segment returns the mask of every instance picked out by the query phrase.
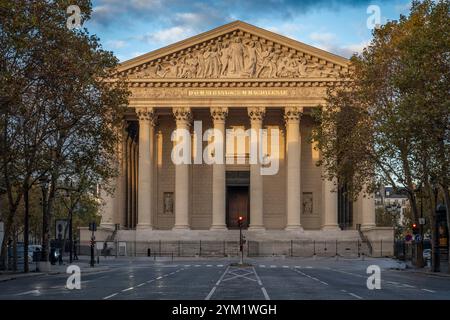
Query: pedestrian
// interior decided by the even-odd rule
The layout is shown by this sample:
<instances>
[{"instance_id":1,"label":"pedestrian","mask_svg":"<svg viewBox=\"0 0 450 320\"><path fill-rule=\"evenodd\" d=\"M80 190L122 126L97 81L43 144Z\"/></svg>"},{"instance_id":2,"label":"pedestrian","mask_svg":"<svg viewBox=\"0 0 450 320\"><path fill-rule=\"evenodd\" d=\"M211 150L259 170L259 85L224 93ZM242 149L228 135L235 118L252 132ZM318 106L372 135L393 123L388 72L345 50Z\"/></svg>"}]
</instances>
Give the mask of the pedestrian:
<instances>
[{"instance_id":1,"label":"pedestrian","mask_svg":"<svg viewBox=\"0 0 450 320\"><path fill-rule=\"evenodd\" d=\"M77 251L77 242L76 238L73 242L73 260L78 260Z\"/></svg>"}]
</instances>

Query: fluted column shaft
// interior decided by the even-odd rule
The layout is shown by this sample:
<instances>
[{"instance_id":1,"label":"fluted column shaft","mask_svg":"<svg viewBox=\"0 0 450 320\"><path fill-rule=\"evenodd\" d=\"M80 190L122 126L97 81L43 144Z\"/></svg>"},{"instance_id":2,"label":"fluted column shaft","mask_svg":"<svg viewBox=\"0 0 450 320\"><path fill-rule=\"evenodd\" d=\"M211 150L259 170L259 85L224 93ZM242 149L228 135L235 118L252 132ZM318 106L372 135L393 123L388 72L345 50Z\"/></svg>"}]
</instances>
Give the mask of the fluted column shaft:
<instances>
[{"instance_id":1,"label":"fluted column shaft","mask_svg":"<svg viewBox=\"0 0 450 320\"><path fill-rule=\"evenodd\" d=\"M300 123L302 108L298 107L285 107L286 135L287 169L286 178L287 185L286 188L287 200L286 198L287 221L286 230L302 230L300 219L301 207L301 172L300 161L301 159L300 154L301 150Z\"/></svg>"},{"instance_id":2,"label":"fluted column shaft","mask_svg":"<svg viewBox=\"0 0 450 320\"><path fill-rule=\"evenodd\" d=\"M215 152L215 157L216 161L213 165L212 179L212 221L211 230L226 230L226 205L225 201L226 197L226 177L224 156L225 136L225 122L228 111L227 107L214 107L210 109L213 120L214 128L217 134L221 135L221 137L214 136Z\"/></svg>"},{"instance_id":3,"label":"fluted column shaft","mask_svg":"<svg viewBox=\"0 0 450 320\"><path fill-rule=\"evenodd\" d=\"M250 223L249 230L264 230L263 193L263 177L261 174L260 159L259 155L260 151L260 131L265 113L265 107L249 107L248 110L251 126L251 134L257 136L253 137L250 137L250 149L257 152L252 156L254 157L253 162L257 163L250 163Z\"/></svg>"},{"instance_id":4,"label":"fluted column shaft","mask_svg":"<svg viewBox=\"0 0 450 320\"><path fill-rule=\"evenodd\" d=\"M324 218L322 228L322 230L339 230L338 223L338 205L337 207L338 198L337 187L334 180L328 180L326 177L322 182L322 196L323 202L322 200Z\"/></svg>"},{"instance_id":5,"label":"fluted column shaft","mask_svg":"<svg viewBox=\"0 0 450 320\"><path fill-rule=\"evenodd\" d=\"M153 226L152 220L153 194L153 162L154 126L156 121L156 117L153 108L137 108L137 113L139 120L139 146L138 169L138 218L137 229L151 229Z\"/></svg>"},{"instance_id":6,"label":"fluted column shaft","mask_svg":"<svg viewBox=\"0 0 450 320\"><path fill-rule=\"evenodd\" d=\"M175 223L173 229L190 229L189 218L189 164L182 163L180 164L175 164ZM176 107L172 109L176 122L176 130L189 130L191 123L192 116L190 108L186 107ZM191 150L185 150L189 152Z\"/></svg>"}]
</instances>

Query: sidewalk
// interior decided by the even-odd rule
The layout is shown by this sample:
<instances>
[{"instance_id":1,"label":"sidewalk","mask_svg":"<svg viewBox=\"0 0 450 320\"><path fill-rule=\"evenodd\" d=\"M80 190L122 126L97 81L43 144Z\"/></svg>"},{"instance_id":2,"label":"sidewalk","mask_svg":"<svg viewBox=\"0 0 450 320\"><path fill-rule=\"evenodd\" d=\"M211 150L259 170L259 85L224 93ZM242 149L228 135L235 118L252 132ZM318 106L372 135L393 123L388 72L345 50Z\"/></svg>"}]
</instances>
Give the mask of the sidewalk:
<instances>
[{"instance_id":1,"label":"sidewalk","mask_svg":"<svg viewBox=\"0 0 450 320\"><path fill-rule=\"evenodd\" d=\"M0 271L0 283L6 281L43 275L48 275L67 274L67 268L71 265L76 265L76 266L80 267L81 273L90 273L106 271L110 270L110 267L103 265L101 259L99 265L97 264L93 267L90 266L88 257L80 257L80 259L74 261L70 265L67 260L61 265L57 264L55 265L51 265L50 271L46 272L36 272L36 263L31 263L29 268L30 272L29 273L25 273L18 271L15 272L11 271Z\"/></svg>"},{"instance_id":2,"label":"sidewalk","mask_svg":"<svg viewBox=\"0 0 450 320\"><path fill-rule=\"evenodd\" d=\"M409 272L415 273L441 277L449 277L450 279L450 273L448 273L448 264L445 260L445 262L441 262L440 267L440 272L432 272L430 266L426 266L422 268L418 268L413 265L412 265L410 261L408 261L406 270L404 271Z\"/></svg>"}]
</instances>

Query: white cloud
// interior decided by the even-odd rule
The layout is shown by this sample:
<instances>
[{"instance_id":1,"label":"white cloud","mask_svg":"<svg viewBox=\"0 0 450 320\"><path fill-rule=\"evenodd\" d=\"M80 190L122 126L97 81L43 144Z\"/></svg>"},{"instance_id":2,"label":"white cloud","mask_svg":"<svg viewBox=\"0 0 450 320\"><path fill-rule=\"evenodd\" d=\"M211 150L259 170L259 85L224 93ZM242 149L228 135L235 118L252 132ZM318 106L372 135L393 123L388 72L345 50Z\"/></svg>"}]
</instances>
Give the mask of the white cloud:
<instances>
[{"instance_id":1,"label":"white cloud","mask_svg":"<svg viewBox=\"0 0 450 320\"><path fill-rule=\"evenodd\" d=\"M119 49L125 47L127 44L128 43L122 40L110 40L106 42L106 44L107 46L113 49Z\"/></svg>"},{"instance_id":2,"label":"white cloud","mask_svg":"<svg viewBox=\"0 0 450 320\"><path fill-rule=\"evenodd\" d=\"M178 26L174 26L169 28L160 30L153 33L138 37L138 40L144 41L150 44L154 44L155 42L161 44L169 44L189 37L195 34L191 28L182 27Z\"/></svg>"},{"instance_id":3,"label":"white cloud","mask_svg":"<svg viewBox=\"0 0 450 320\"><path fill-rule=\"evenodd\" d=\"M335 41L337 38L335 34L327 32L322 33L320 32L314 32L309 35L309 38L314 41L320 43L318 44L326 45Z\"/></svg>"},{"instance_id":4,"label":"white cloud","mask_svg":"<svg viewBox=\"0 0 450 320\"><path fill-rule=\"evenodd\" d=\"M295 39L298 38L298 34L306 27L298 23L291 23L287 22L276 26L269 26L264 28L273 32Z\"/></svg>"}]
</instances>

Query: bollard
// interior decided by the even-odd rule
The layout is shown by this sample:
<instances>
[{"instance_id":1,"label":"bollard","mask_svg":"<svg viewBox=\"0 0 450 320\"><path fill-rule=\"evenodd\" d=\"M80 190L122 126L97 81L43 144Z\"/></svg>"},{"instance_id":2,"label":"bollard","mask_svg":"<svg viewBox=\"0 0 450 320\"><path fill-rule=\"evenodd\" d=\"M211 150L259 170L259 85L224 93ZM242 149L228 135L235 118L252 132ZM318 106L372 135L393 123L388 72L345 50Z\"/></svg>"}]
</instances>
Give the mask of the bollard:
<instances>
[{"instance_id":1,"label":"bollard","mask_svg":"<svg viewBox=\"0 0 450 320\"><path fill-rule=\"evenodd\" d=\"M335 250L336 248L335 252L335 256L338 256L338 240L336 240L336 243Z\"/></svg>"},{"instance_id":2,"label":"bollard","mask_svg":"<svg viewBox=\"0 0 450 320\"><path fill-rule=\"evenodd\" d=\"M147 256L150 257L151 257L151 250L149 247L147 250Z\"/></svg>"}]
</instances>

